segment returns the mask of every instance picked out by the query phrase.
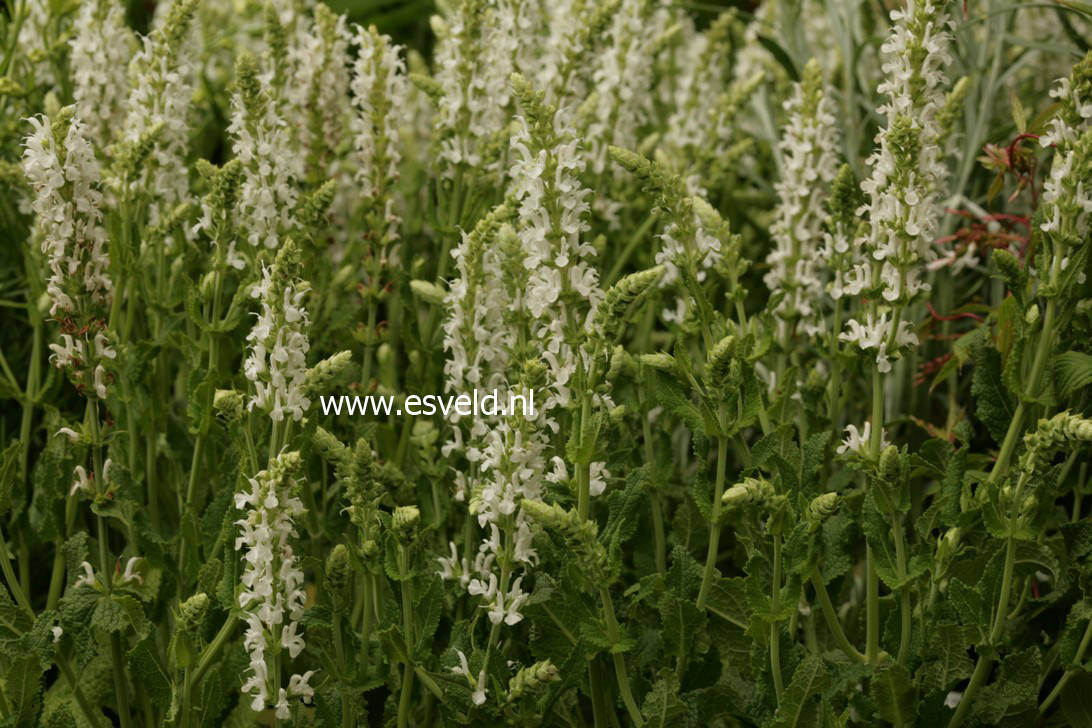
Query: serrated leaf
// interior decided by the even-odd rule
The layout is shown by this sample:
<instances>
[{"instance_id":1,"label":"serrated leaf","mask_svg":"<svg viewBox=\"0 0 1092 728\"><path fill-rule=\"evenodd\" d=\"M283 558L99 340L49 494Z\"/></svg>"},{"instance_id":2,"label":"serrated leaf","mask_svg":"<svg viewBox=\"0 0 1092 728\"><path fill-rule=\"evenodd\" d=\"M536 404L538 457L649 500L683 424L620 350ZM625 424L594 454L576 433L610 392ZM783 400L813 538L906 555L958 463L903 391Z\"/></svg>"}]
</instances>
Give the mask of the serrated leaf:
<instances>
[{"instance_id":1,"label":"serrated leaf","mask_svg":"<svg viewBox=\"0 0 1092 728\"><path fill-rule=\"evenodd\" d=\"M152 700L161 704L169 703L172 694L170 677L162 664L156 651L155 640L151 638L145 638L136 643L132 649L126 654L131 675Z\"/></svg>"},{"instance_id":2,"label":"serrated leaf","mask_svg":"<svg viewBox=\"0 0 1092 728\"><path fill-rule=\"evenodd\" d=\"M778 707L778 716L774 724L779 728L796 728L805 724L801 722L812 698L826 689L829 679L829 674L822 657L815 653L808 653L795 669L791 680L785 689Z\"/></svg>"},{"instance_id":3,"label":"serrated leaf","mask_svg":"<svg viewBox=\"0 0 1092 728\"><path fill-rule=\"evenodd\" d=\"M1015 412L1015 407L1008 392L1003 388L1000 356L996 349L988 346L985 341L985 330L979 329L983 332L974 343L971 349L974 362L971 391L975 401L977 417L987 428L995 442L999 445L1004 439Z\"/></svg>"},{"instance_id":4,"label":"serrated leaf","mask_svg":"<svg viewBox=\"0 0 1092 728\"><path fill-rule=\"evenodd\" d=\"M12 493L18 472L19 454L24 446L21 441L15 439L0 455L0 517L4 516L12 508Z\"/></svg>"},{"instance_id":5,"label":"serrated leaf","mask_svg":"<svg viewBox=\"0 0 1092 728\"><path fill-rule=\"evenodd\" d=\"M707 615L691 601L678 597L674 591L666 591L661 595L658 605L661 621L661 635L667 653L675 656L684 655L689 652L692 643L697 634L706 629Z\"/></svg>"},{"instance_id":6,"label":"serrated leaf","mask_svg":"<svg viewBox=\"0 0 1092 728\"><path fill-rule=\"evenodd\" d=\"M917 688L909 671L899 663L892 663L873 677L869 693L876 705L879 717L898 726L912 725L917 714L918 704Z\"/></svg>"},{"instance_id":7,"label":"serrated leaf","mask_svg":"<svg viewBox=\"0 0 1092 728\"><path fill-rule=\"evenodd\" d=\"M925 693L947 693L957 682L970 676L973 664L968 655L968 647L963 635L963 631L958 625L950 624L934 625L926 643L929 651L929 659L924 666L922 674L922 687Z\"/></svg>"},{"instance_id":8,"label":"serrated leaf","mask_svg":"<svg viewBox=\"0 0 1092 728\"><path fill-rule=\"evenodd\" d=\"M973 713L977 719L987 724L998 724L1007 716L1019 715L1037 708L1041 656L1037 648L1032 649L1007 655L1002 660L997 670L997 676L994 682L981 690L979 697L975 700Z\"/></svg>"},{"instance_id":9,"label":"serrated leaf","mask_svg":"<svg viewBox=\"0 0 1092 728\"><path fill-rule=\"evenodd\" d=\"M648 728L669 728L678 724L676 720L687 712L686 704L679 698L679 679L672 670L663 669L658 673L658 678L646 695L641 711Z\"/></svg>"}]
</instances>

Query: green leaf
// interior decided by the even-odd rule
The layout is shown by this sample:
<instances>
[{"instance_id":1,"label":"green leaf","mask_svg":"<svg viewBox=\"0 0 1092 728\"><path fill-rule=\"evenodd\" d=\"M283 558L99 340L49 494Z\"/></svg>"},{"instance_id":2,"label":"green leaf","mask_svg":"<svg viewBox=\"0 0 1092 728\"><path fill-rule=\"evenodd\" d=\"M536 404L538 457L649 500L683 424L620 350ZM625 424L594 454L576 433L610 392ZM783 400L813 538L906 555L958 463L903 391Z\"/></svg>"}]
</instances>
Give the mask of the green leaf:
<instances>
[{"instance_id":1,"label":"green leaf","mask_svg":"<svg viewBox=\"0 0 1092 728\"><path fill-rule=\"evenodd\" d=\"M0 587L0 649L3 653L15 657L18 653L18 644L24 633L31 629L32 623L30 616L15 604L5 588Z\"/></svg>"},{"instance_id":2,"label":"green leaf","mask_svg":"<svg viewBox=\"0 0 1092 728\"><path fill-rule=\"evenodd\" d=\"M750 621L750 611L747 606L744 581L741 577L715 579L712 583L706 605L708 610L715 615L742 629L746 629Z\"/></svg>"},{"instance_id":3,"label":"green leaf","mask_svg":"<svg viewBox=\"0 0 1092 728\"><path fill-rule=\"evenodd\" d=\"M19 440L14 440L0 455L0 517L4 516L10 510L12 503L12 493L18 471L19 455L24 444Z\"/></svg>"},{"instance_id":4,"label":"green leaf","mask_svg":"<svg viewBox=\"0 0 1092 728\"><path fill-rule=\"evenodd\" d=\"M679 697L680 687L678 678L673 671L665 668L660 670L657 680L646 695L641 711L647 728L669 728L678 724L677 719L688 711L686 705Z\"/></svg>"},{"instance_id":5,"label":"green leaf","mask_svg":"<svg viewBox=\"0 0 1092 728\"><path fill-rule=\"evenodd\" d=\"M898 663L893 663L874 676L870 688L870 695L876 704L878 713L881 718L898 726L912 726L917 714L918 704L917 688L909 671Z\"/></svg>"},{"instance_id":6,"label":"green leaf","mask_svg":"<svg viewBox=\"0 0 1092 728\"><path fill-rule=\"evenodd\" d=\"M160 660L156 650L155 640L151 638L146 638L139 641L127 654L127 658L130 672L134 679L148 695L152 701L161 704L169 703L172 693L170 677Z\"/></svg>"},{"instance_id":7,"label":"green leaf","mask_svg":"<svg viewBox=\"0 0 1092 728\"><path fill-rule=\"evenodd\" d=\"M703 419L697 407L675 379L657 370L653 375L653 392L655 401L680 419L692 433L700 433L705 434L705 427Z\"/></svg>"},{"instance_id":8,"label":"green leaf","mask_svg":"<svg viewBox=\"0 0 1092 728\"><path fill-rule=\"evenodd\" d=\"M1092 355L1074 351L1070 351L1058 356L1054 362L1055 383L1058 389L1058 394L1062 397L1067 397L1076 391L1092 384Z\"/></svg>"},{"instance_id":9,"label":"green leaf","mask_svg":"<svg viewBox=\"0 0 1092 728\"><path fill-rule=\"evenodd\" d=\"M32 726L39 715L41 702L42 676L43 672L36 658L32 656L15 658L4 673L4 694L11 707L12 720L8 725L21 726Z\"/></svg>"},{"instance_id":10,"label":"green leaf","mask_svg":"<svg viewBox=\"0 0 1092 728\"><path fill-rule=\"evenodd\" d=\"M673 591L664 591L658 603L658 608L661 618L661 634L666 652L671 655L683 655L689 652L691 644L697 635L705 630L707 619L705 612L701 610L691 601L681 598Z\"/></svg>"},{"instance_id":11,"label":"green leaf","mask_svg":"<svg viewBox=\"0 0 1092 728\"><path fill-rule=\"evenodd\" d=\"M973 664L968 655L968 647L961 628L953 624L939 624L933 626L926 644L930 658L923 667L922 676L922 687L925 693L946 693L960 680L967 678L971 675Z\"/></svg>"},{"instance_id":12,"label":"green leaf","mask_svg":"<svg viewBox=\"0 0 1092 728\"><path fill-rule=\"evenodd\" d=\"M1068 724L1072 726L1087 726L1092 725L1092 674L1086 673L1081 673L1074 676L1062 691L1059 702L1061 711Z\"/></svg>"},{"instance_id":13,"label":"green leaf","mask_svg":"<svg viewBox=\"0 0 1092 728\"><path fill-rule=\"evenodd\" d=\"M826 689L829 682L829 674L822 657L816 653L809 652L797 666L790 682L786 687L778 707L778 717L774 724L779 728L793 728L811 724L802 722L804 714L812 708L811 699Z\"/></svg>"},{"instance_id":14,"label":"green leaf","mask_svg":"<svg viewBox=\"0 0 1092 728\"><path fill-rule=\"evenodd\" d=\"M997 677L993 683L983 688L974 703L974 714L979 721L991 725L999 723L1008 716L1023 716L1030 711L1033 718L1038 702L1039 685L1038 681L1041 667L1041 656L1037 647L1025 651L1009 654L1003 658L997 670Z\"/></svg>"},{"instance_id":15,"label":"green leaf","mask_svg":"<svg viewBox=\"0 0 1092 728\"><path fill-rule=\"evenodd\" d=\"M982 332L972 346L972 353L974 364L971 392L976 404L976 416L986 427L997 444L1001 443L1013 418L1015 407L1002 383L1000 354L993 348L987 345L985 329L978 329Z\"/></svg>"}]
</instances>

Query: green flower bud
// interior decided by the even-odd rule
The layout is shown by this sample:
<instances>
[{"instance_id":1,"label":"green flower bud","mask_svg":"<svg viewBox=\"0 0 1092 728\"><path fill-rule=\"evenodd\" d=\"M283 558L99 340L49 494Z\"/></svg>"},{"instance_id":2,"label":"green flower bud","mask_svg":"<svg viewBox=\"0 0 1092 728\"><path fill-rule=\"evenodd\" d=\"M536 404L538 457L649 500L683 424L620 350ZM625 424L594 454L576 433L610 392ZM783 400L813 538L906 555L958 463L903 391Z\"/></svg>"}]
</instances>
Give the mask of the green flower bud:
<instances>
[{"instance_id":1,"label":"green flower bud","mask_svg":"<svg viewBox=\"0 0 1092 728\"><path fill-rule=\"evenodd\" d=\"M729 376L732 362L737 353L736 338L730 335L720 340L709 352L705 366L707 379L714 385L721 385Z\"/></svg>"},{"instance_id":2,"label":"green flower bud","mask_svg":"<svg viewBox=\"0 0 1092 728\"><path fill-rule=\"evenodd\" d=\"M675 367L675 361L674 357L666 353L654 353L652 354L643 354L640 358L641 362L655 369L663 371L672 371Z\"/></svg>"},{"instance_id":3,"label":"green flower bud","mask_svg":"<svg viewBox=\"0 0 1092 728\"><path fill-rule=\"evenodd\" d=\"M410 287L414 294L426 303L438 306L443 306L448 292L443 288L435 283L423 280L411 280Z\"/></svg>"},{"instance_id":4,"label":"green flower bud","mask_svg":"<svg viewBox=\"0 0 1092 728\"><path fill-rule=\"evenodd\" d=\"M213 400L213 406L219 416L229 422L237 422L241 421L245 413L245 400L244 395L236 390L216 390Z\"/></svg>"},{"instance_id":5,"label":"green flower bud","mask_svg":"<svg viewBox=\"0 0 1092 728\"><path fill-rule=\"evenodd\" d=\"M332 379L351 363L352 357L351 351L345 350L324 359L306 372L306 385L309 391L317 393L324 389Z\"/></svg>"},{"instance_id":6,"label":"green flower bud","mask_svg":"<svg viewBox=\"0 0 1092 728\"><path fill-rule=\"evenodd\" d=\"M767 480L748 477L726 490L722 496L722 503L729 511L743 508L749 505L763 503L774 495L773 487Z\"/></svg>"},{"instance_id":7,"label":"green flower bud","mask_svg":"<svg viewBox=\"0 0 1092 728\"><path fill-rule=\"evenodd\" d=\"M625 276L608 290L596 310L593 326L608 343L613 342L619 331L628 308L652 286L662 273L662 267L656 267Z\"/></svg>"},{"instance_id":8,"label":"green flower bud","mask_svg":"<svg viewBox=\"0 0 1092 728\"><path fill-rule=\"evenodd\" d=\"M336 180L330 179L309 195L305 199L296 209L296 218L304 228L317 228L324 227L326 223L326 214L335 199L337 189Z\"/></svg>"},{"instance_id":9,"label":"green flower bud","mask_svg":"<svg viewBox=\"0 0 1092 728\"><path fill-rule=\"evenodd\" d=\"M815 523L820 523L837 511L839 506L839 497L837 493L832 492L822 494L813 499L809 505L808 515Z\"/></svg>"},{"instance_id":10,"label":"green flower bud","mask_svg":"<svg viewBox=\"0 0 1092 728\"><path fill-rule=\"evenodd\" d=\"M545 660L520 669L516 676L510 681L508 691L508 701L517 700L529 692L533 691L542 685L559 680L559 671L549 660Z\"/></svg>"},{"instance_id":11,"label":"green flower bud","mask_svg":"<svg viewBox=\"0 0 1092 728\"><path fill-rule=\"evenodd\" d=\"M400 506L395 509L392 515L392 529L397 537L404 542L410 540L420 520L420 512L418 506Z\"/></svg>"},{"instance_id":12,"label":"green flower bud","mask_svg":"<svg viewBox=\"0 0 1092 728\"><path fill-rule=\"evenodd\" d=\"M351 573L351 566L349 558L349 552L346 546L339 543L330 551L325 568L325 575L328 588L334 593L340 595L348 585Z\"/></svg>"}]
</instances>

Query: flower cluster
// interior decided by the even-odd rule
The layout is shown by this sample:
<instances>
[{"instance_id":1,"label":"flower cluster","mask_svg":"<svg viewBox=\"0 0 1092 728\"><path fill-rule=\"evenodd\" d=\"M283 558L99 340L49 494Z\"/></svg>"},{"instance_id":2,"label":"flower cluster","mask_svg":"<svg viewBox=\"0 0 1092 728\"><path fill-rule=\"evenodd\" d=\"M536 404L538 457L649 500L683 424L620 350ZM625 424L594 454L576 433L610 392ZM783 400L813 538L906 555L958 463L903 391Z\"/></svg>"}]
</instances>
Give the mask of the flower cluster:
<instances>
[{"instance_id":1,"label":"flower cluster","mask_svg":"<svg viewBox=\"0 0 1092 728\"><path fill-rule=\"evenodd\" d=\"M356 40L359 52L353 66L352 102L356 112L352 120L353 142L359 164L355 177L363 195L379 208L377 212L387 226L383 233L385 240L397 240L400 219L395 210L394 187L398 180L401 157L402 128L408 121L408 85L402 47L392 42L389 36L381 35L373 26L367 29L357 28Z\"/></svg>"},{"instance_id":2,"label":"flower cluster","mask_svg":"<svg viewBox=\"0 0 1092 728\"><path fill-rule=\"evenodd\" d=\"M90 138L103 147L111 143L117 130L122 128L125 118L125 99L129 92L127 69L136 44L134 34L127 27L121 5L113 0L97 0L82 4L76 26L76 32L71 41L71 63L73 79L73 94L78 116L83 119L91 131Z\"/></svg>"},{"instance_id":3,"label":"flower cluster","mask_svg":"<svg viewBox=\"0 0 1092 728\"><path fill-rule=\"evenodd\" d=\"M274 658L286 650L290 658L296 658L306 645L298 631L306 596L303 588L304 576L290 542L296 535L294 521L306 511L296 493L298 484L293 475L301 463L298 452L284 452L269 464L269 468L248 479L249 489L234 494L235 507L245 515L235 523L241 530L235 542L235 550L243 552L244 569L237 603L245 614L246 631L244 645L250 656L250 674L241 689L252 696L251 709L262 711L272 703L277 717L282 720L290 717L289 700L300 698L309 703L315 694L309 683L313 671L292 675L287 688L280 687L280 676L272 673L281 663Z\"/></svg>"},{"instance_id":4,"label":"flower cluster","mask_svg":"<svg viewBox=\"0 0 1092 728\"><path fill-rule=\"evenodd\" d=\"M147 181L145 187L151 195L149 206L149 220L152 225L160 224L181 204L191 202L186 161L189 145L191 112L194 81L188 39L198 0L176 0L171 6L163 26L141 40L141 48L129 67L129 93L123 130L123 140L135 146L156 127L163 127L156 135L147 166Z\"/></svg>"},{"instance_id":5,"label":"flower cluster","mask_svg":"<svg viewBox=\"0 0 1092 728\"><path fill-rule=\"evenodd\" d=\"M770 230L775 246L765 260L771 268L763 280L774 295L782 295L776 310L783 341L796 320L807 335L815 335L823 329L822 310L824 265L822 251L824 208L829 188L837 172L838 156L838 137L832 103L824 92L820 66L812 59L805 68L803 80L795 86L793 96L784 103L788 118L779 148L782 155L782 178L775 186L779 199L776 220Z\"/></svg>"},{"instance_id":6,"label":"flower cluster","mask_svg":"<svg viewBox=\"0 0 1092 728\"><path fill-rule=\"evenodd\" d=\"M887 100L876 110L887 118L887 126L877 134L878 147L869 160L872 176L861 185L868 201L860 210L869 217L868 235L856 241L864 253L848 276L845 290L852 295L862 294L870 300L868 321L864 324L850 320L840 338L863 350L874 349L878 371L890 371L892 357L901 357L901 350L918 342L907 321L901 321L901 309L930 289L922 279L923 265L934 258L933 239L940 217L940 188L948 174L941 158L937 112L944 107L945 66L951 63L949 21L941 5L930 0L912 0L906 10L893 10L893 31L881 49L889 56L883 67L885 78L877 89ZM891 309L891 315L879 311L883 304Z\"/></svg>"},{"instance_id":7,"label":"flower cluster","mask_svg":"<svg viewBox=\"0 0 1092 728\"><path fill-rule=\"evenodd\" d=\"M251 246L276 250L298 224L293 215L298 196L287 125L259 77L257 64L253 56L244 53L239 59L236 66L237 90L233 98L233 115L228 130L233 138L233 151L244 167L244 177L240 192L239 211L246 237ZM242 267L242 261L234 261L236 267Z\"/></svg>"},{"instance_id":8,"label":"flower cluster","mask_svg":"<svg viewBox=\"0 0 1092 728\"><path fill-rule=\"evenodd\" d=\"M249 402L249 409L256 407L267 413L274 422L280 422L287 417L299 422L310 403L307 394L307 370L306 361L309 344L306 330L310 320L302 303L309 289L306 283L298 278L299 251L290 240L280 250L274 263L263 267L263 280L251 288L251 296L261 302L261 309L256 322L247 338L250 350L244 365L245 376L254 384L255 392Z\"/></svg>"},{"instance_id":9,"label":"flower cluster","mask_svg":"<svg viewBox=\"0 0 1092 728\"><path fill-rule=\"evenodd\" d=\"M50 344L56 366L65 370L80 390L106 400L110 378L105 365L116 356L106 332L107 310L113 298L113 285L109 273L109 258L101 208L103 200L99 187L100 169L85 124L75 116L73 107L65 107L52 123L44 116L31 118L32 134L25 140L24 171L35 192L32 204L42 238L41 248L46 257L50 272L46 288L50 301L50 314L60 322L60 343Z\"/></svg>"}]
</instances>

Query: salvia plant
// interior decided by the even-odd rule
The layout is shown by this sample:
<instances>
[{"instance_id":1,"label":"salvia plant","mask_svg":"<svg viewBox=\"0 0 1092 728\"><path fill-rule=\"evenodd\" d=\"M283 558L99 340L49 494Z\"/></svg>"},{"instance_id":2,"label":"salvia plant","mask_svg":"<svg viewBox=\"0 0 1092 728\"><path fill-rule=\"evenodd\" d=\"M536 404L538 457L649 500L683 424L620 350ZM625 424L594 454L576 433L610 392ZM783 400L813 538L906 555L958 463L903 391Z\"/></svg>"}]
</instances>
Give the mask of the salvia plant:
<instances>
[{"instance_id":1,"label":"salvia plant","mask_svg":"<svg viewBox=\"0 0 1092 728\"><path fill-rule=\"evenodd\" d=\"M1092 7L1082 1L772 0L718 4L631 0L443 0L433 3L293 0L4 0L0 31L0 726L762 726L1092 726L1092 280ZM534 406L470 413L448 406L452 398L497 393Z\"/></svg>"}]
</instances>

